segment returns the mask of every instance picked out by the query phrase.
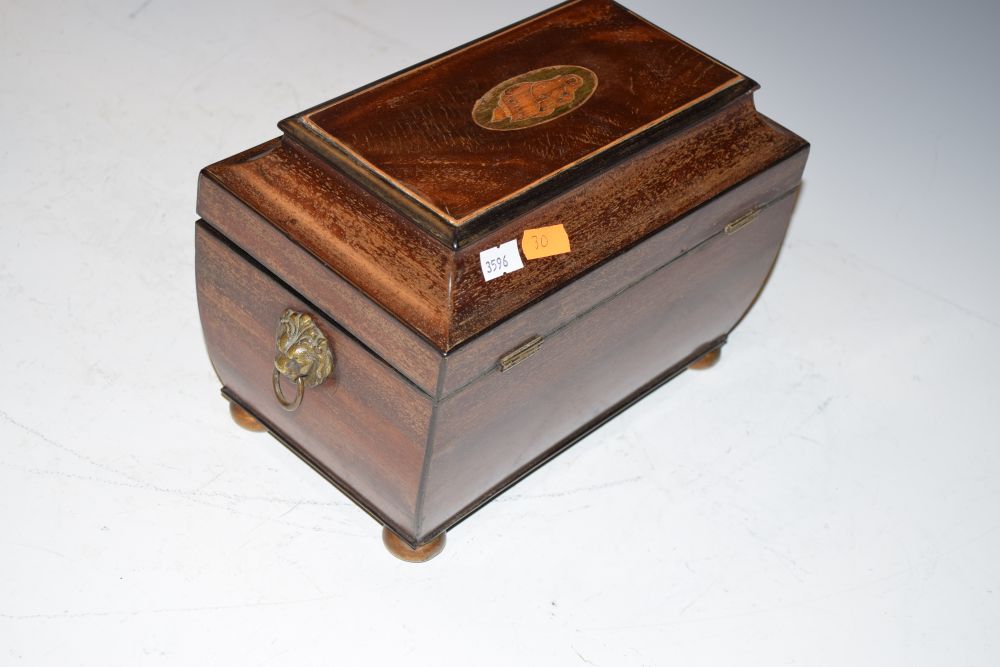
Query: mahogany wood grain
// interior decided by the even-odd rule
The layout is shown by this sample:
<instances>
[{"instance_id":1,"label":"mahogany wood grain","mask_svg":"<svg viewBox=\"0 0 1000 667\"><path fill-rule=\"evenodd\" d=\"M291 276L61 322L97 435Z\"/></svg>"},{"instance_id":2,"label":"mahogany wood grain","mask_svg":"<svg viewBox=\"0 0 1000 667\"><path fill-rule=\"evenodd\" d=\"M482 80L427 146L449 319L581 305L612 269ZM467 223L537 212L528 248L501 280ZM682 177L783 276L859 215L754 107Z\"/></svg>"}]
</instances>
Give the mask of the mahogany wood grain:
<instances>
[{"instance_id":1,"label":"mahogany wood grain","mask_svg":"<svg viewBox=\"0 0 1000 667\"><path fill-rule=\"evenodd\" d=\"M494 371L443 400L438 406L417 539L425 541L450 526L561 447L573 441L572 435L667 369L682 368L699 351L724 338L746 312L771 269L788 224L794 197L789 194L762 211L751 225L732 235L718 234L629 289L546 338L537 353L506 372Z\"/></svg>"},{"instance_id":2,"label":"mahogany wood grain","mask_svg":"<svg viewBox=\"0 0 1000 667\"><path fill-rule=\"evenodd\" d=\"M282 128L376 188L381 180L454 227L478 226L478 215L574 165L699 102L706 105L727 88L746 81L743 76L609 0L574 0L437 58L298 115L282 124ZM473 111L478 99L501 82L546 66L560 65L586 68L597 81L591 95L569 113L536 125L508 131L491 130L474 122Z\"/></svg>"},{"instance_id":3,"label":"mahogany wood grain","mask_svg":"<svg viewBox=\"0 0 1000 667\"><path fill-rule=\"evenodd\" d=\"M677 135L670 141L649 149L616 168L593 176L586 184L569 190L456 253L453 292L453 319L449 348L496 323L495 312L512 313L532 300L574 280L581 272L622 251L703 202L761 171L761 163L771 166L804 148L801 140L776 133L756 112L748 95L713 118L715 142L706 141L700 125ZM512 238L519 239L525 229L563 223L573 245L572 253L526 263L524 269L484 283L479 266L479 252ZM733 159L749 151L754 151L754 161Z\"/></svg>"},{"instance_id":4,"label":"mahogany wood grain","mask_svg":"<svg viewBox=\"0 0 1000 667\"><path fill-rule=\"evenodd\" d=\"M435 346L405 323L407 319L427 329L444 326L443 320L432 325L429 305L443 296L395 294L375 257L386 263L394 256L401 264L444 267L446 261L444 249L383 209L373 200L356 192L350 183L275 139L204 170L199 180L198 211L203 218L244 251L276 273L302 294L308 294L315 304L428 393L435 391L441 356ZM379 296L409 313L402 320L379 305ZM341 273L367 286L380 285L391 294L364 292ZM415 280L408 289L439 283L441 276ZM398 252L379 244L393 239L402 242ZM359 228L362 220L369 226L369 235ZM365 275L372 270L379 275Z\"/></svg>"},{"instance_id":5,"label":"mahogany wood grain","mask_svg":"<svg viewBox=\"0 0 1000 667\"><path fill-rule=\"evenodd\" d=\"M432 403L429 397L314 308L231 247L208 227L200 223L196 229L196 267L199 306L208 352L220 380L242 406L252 406L252 414L289 445L296 445L368 511L405 534L412 534ZM275 349L275 328L286 307L313 315L328 340L334 355L333 375L323 384L307 390L300 409L291 414L276 402L271 384Z\"/></svg>"},{"instance_id":6,"label":"mahogany wood grain","mask_svg":"<svg viewBox=\"0 0 1000 667\"><path fill-rule=\"evenodd\" d=\"M393 360L427 391L437 373L432 353L385 318L386 312L418 333L437 350L445 353L622 251L732 187L807 149L805 141L758 114L748 94L718 113L587 178L545 203L516 217L479 240L455 251L422 232L417 225L287 138L206 167L200 181L198 210L203 218L278 275L283 275L333 316L353 323L359 314L359 337L376 341L376 327L389 328L393 343L384 343L387 359ZM526 263L525 269L485 283L479 267L479 251L520 236L524 229L563 222L573 245L572 253ZM348 297L347 284L357 288L365 298ZM349 313L341 318L336 309L348 302Z\"/></svg>"},{"instance_id":7,"label":"mahogany wood grain","mask_svg":"<svg viewBox=\"0 0 1000 667\"><path fill-rule=\"evenodd\" d=\"M211 165L199 177L196 269L199 305L208 350L238 424L264 427L385 525L386 547L413 560L435 555L444 544L444 531L606 420L678 373L711 359L758 295L784 238L809 144L756 111L752 95L756 84L607 0L572 0L561 7L281 122L285 135ZM530 70L565 64L589 69L600 82L577 107L522 130L493 131L471 116L485 91ZM330 380L307 391L299 409L288 413L276 402L271 385L276 323L287 307L312 314L329 340L336 360ZM571 252L526 262L522 269L486 283L478 265L481 251L521 237L525 230L562 223L570 238ZM501 373L498 358L539 335L542 344L532 355ZM526 93L520 89L496 120L513 119ZM530 113L557 115L551 104ZM730 223L756 218L734 233Z\"/></svg>"},{"instance_id":8,"label":"mahogany wood grain","mask_svg":"<svg viewBox=\"0 0 1000 667\"><path fill-rule=\"evenodd\" d=\"M721 231L729 222L795 188L800 181L808 151L804 148L771 168L741 183L620 254L599 265L513 316L460 345L449 353L445 366L442 395L446 396L496 366L496 360L503 354L536 335L543 335L558 328L661 267L671 258L682 254L703 240Z\"/></svg>"},{"instance_id":9,"label":"mahogany wood grain","mask_svg":"<svg viewBox=\"0 0 1000 667\"><path fill-rule=\"evenodd\" d=\"M715 234L664 267L656 267L641 280L622 288L620 273L592 274L618 290L607 300L550 332L537 354L503 374L496 370L494 356L489 370L473 382L449 393L442 384L433 398L428 397L294 293L289 291L205 224L197 226L197 247L199 299L209 352L228 393L249 404L274 433L384 523L390 524L409 550L426 544L510 483L571 442L573 433L593 423L663 371L682 366L692 353L724 337L746 309L767 274L790 215L793 190L763 206L756 220L733 239L722 232L720 219L712 217ZM337 357L332 384L309 390L300 413L284 413L270 394L274 323L287 306L319 315ZM642 263L633 253L657 250L655 237L621 258L631 266ZM260 424L255 417L234 402L231 409L239 423ZM504 427L502 442L491 441L489 434ZM435 550L428 548L410 555L416 561ZM428 434L433 433L432 450L423 449ZM746 198L737 188L729 195Z\"/></svg>"}]
</instances>

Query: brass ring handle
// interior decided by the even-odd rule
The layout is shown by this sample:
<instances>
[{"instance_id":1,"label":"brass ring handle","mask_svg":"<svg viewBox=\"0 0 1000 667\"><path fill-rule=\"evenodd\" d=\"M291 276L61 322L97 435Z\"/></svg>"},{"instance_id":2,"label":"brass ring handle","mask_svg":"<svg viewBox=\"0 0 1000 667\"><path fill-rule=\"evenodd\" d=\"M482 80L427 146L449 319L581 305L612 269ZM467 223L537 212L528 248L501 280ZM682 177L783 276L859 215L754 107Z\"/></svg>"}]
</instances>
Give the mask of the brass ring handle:
<instances>
[{"instance_id":1,"label":"brass ring handle","mask_svg":"<svg viewBox=\"0 0 1000 667\"><path fill-rule=\"evenodd\" d=\"M272 387L276 399L283 409L293 412L299 408L303 400L306 389L315 387L323 383L332 372L334 362L332 353L327 339L314 322L310 315L287 309L280 319L276 331L275 340L277 352L275 357L272 378ZM296 395L291 401L286 398L281 388L281 376L296 384Z\"/></svg>"},{"instance_id":2,"label":"brass ring handle","mask_svg":"<svg viewBox=\"0 0 1000 667\"><path fill-rule=\"evenodd\" d=\"M305 392L305 386L303 377L298 378L295 382L297 388L294 399L290 401L286 399L281 388L280 383L282 375L276 368L273 373L272 382L274 394L281 407L290 412L297 410L301 403Z\"/></svg>"}]
</instances>

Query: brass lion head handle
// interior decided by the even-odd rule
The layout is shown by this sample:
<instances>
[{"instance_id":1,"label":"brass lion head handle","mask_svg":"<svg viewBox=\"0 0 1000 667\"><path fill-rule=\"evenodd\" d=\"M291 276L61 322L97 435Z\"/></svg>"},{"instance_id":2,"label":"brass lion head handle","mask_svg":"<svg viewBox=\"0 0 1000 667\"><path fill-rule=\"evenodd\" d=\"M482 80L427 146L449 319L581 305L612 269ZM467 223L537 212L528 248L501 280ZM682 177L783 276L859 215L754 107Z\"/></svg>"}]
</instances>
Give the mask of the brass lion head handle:
<instances>
[{"instance_id":1,"label":"brass lion head handle","mask_svg":"<svg viewBox=\"0 0 1000 667\"><path fill-rule=\"evenodd\" d=\"M327 339L317 326L310 315L287 309L279 321L276 332L276 352L272 381L275 397L285 410L294 411L300 406L306 389L318 386L331 374L333 367L333 356ZM281 375L296 384L296 394L293 400L286 399L281 388Z\"/></svg>"}]
</instances>

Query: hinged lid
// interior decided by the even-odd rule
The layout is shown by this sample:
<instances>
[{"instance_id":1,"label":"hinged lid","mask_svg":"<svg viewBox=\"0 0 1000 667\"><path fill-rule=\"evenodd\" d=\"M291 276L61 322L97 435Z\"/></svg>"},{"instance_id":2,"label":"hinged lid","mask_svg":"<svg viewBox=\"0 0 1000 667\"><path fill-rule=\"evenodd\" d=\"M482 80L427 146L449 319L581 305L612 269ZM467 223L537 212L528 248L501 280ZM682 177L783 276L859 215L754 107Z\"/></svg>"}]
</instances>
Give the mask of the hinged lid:
<instances>
[{"instance_id":1,"label":"hinged lid","mask_svg":"<svg viewBox=\"0 0 1000 667\"><path fill-rule=\"evenodd\" d=\"M199 214L235 244L395 364L419 366L411 375L433 379L437 352L450 352L481 334L662 231L674 230L657 261L664 265L745 213L795 186L807 143L758 113L751 98L755 83L609 0L574 0L281 122L284 136L205 168L200 183ZM545 229L559 230L563 252L516 256L526 241ZM586 312L599 297L591 292L559 308L559 318ZM500 277L486 274L503 252L509 261ZM627 271L608 276L612 292L632 275ZM405 350L383 333L391 328L409 341ZM524 339L496 341L498 355ZM741 184L739 197L725 197Z\"/></svg>"},{"instance_id":2,"label":"hinged lid","mask_svg":"<svg viewBox=\"0 0 1000 667\"><path fill-rule=\"evenodd\" d=\"M659 137L682 122L686 112L722 104L755 85L751 81L613 2L602 0L574 0L469 44L282 121L283 130L404 212L441 240L458 247L532 199L533 205L585 174L581 167L598 158L611 162L649 134Z\"/></svg>"}]
</instances>

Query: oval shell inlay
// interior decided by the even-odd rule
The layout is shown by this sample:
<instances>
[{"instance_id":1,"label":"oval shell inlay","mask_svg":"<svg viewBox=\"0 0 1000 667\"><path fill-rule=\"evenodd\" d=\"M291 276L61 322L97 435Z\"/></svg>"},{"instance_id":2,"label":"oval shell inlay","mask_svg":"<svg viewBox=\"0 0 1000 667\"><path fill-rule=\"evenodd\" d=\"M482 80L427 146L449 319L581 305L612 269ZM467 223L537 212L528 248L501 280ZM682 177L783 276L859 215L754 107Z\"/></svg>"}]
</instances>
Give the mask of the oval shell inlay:
<instances>
[{"instance_id":1,"label":"oval shell inlay","mask_svg":"<svg viewBox=\"0 0 1000 667\"><path fill-rule=\"evenodd\" d=\"M493 87L476 102L472 111L473 120L481 127L491 130L514 130L527 128L559 118L584 104L596 90L598 83L597 74L584 67L568 65L558 65L537 69L506 80Z\"/></svg>"}]
</instances>

